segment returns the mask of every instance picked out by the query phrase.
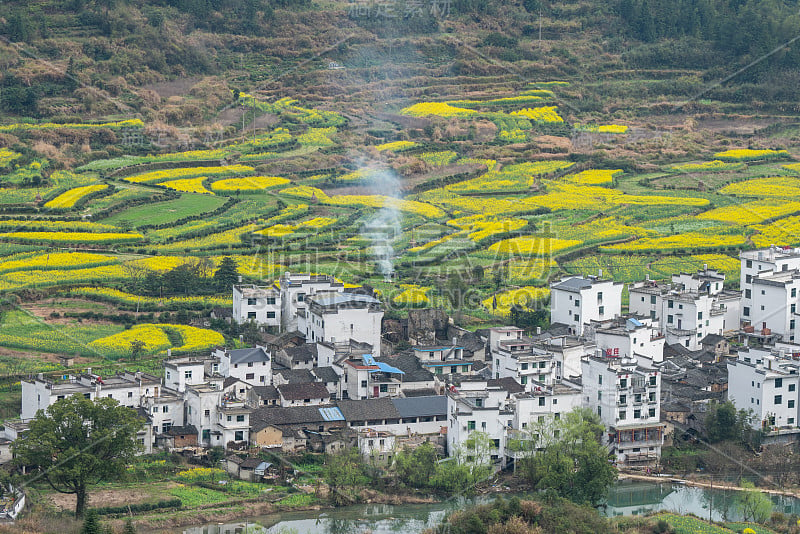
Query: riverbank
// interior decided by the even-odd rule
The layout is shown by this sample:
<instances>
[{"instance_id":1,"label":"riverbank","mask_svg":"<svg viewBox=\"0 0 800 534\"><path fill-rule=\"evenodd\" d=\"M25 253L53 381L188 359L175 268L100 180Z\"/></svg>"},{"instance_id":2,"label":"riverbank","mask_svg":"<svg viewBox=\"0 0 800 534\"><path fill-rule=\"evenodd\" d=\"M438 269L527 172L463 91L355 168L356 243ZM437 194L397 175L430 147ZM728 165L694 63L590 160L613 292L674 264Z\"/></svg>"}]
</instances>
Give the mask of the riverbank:
<instances>
[{"instance_id":1,"label":"riverbank","mask_svg":"<svg viewBox=\"0 0 800 534\"><path fill-rule=\"evenodd\" d=\"M620 472L619 479L622 480L626 479L651 482L679 484L706 489L712 489L736 491L744 491L749 489L734 485L691 478L684 478L669 476L640 475L633 473L628 473ZM789 497L800 498L800 490L773 489L758 487L757 490L770 495L777 495Z\"/></svg>"}]
</instances>

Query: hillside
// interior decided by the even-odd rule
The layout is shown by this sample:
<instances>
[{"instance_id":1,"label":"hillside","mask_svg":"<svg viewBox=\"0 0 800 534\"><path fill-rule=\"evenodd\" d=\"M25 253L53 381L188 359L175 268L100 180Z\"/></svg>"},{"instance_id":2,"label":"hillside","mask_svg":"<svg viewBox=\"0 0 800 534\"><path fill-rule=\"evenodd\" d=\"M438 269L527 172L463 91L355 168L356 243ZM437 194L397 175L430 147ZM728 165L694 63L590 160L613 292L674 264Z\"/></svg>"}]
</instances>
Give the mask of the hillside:
<instances>
[{"instance_id":1,"label":"hillside","mask_svg":"<svg viewBox=\"0 0 800 534\"><path fill-rule=\"evenodd\" d=\"M347 282L379 289L390 316L402 316L410 307L443 306L469 327L513 320L527 326L542 324L550 280L567 273L597 274L628 282L707 266L727 273L729 284L737 284L739 249L799 243L796 85L784 68L793 61L792 50L778 52L722 85L714 83L756 59L761 49L716 52L725 46L723 26L704 32L679 25L665 3L521 3L454 1L436 12L413 9L411 3L394 6L408 17L376 12L374 3L211 2L72 2L66 8L48 0L0 5L4 33L12 39L0 46L4 63L0 92L0 291L7 300L0 320L0 372L12 377L35 371L57 371L56 354L79 354L79 364L95 369L158 368L157 359L170 349L175 353L201 351L220 342L220 334L198 326L212 308L230 306L230 292L212 281L224 256L234 259L245 282L270 283L284 270L333 273ZM791 5L763 3L731 4L708 0L707 15L744 24L745 9L760 9L776 18ZM673 20L670 33L642 31L649 20ZM232 342L243 332L211 323ZM781 40L783 28L754 26ZM134 353L131 340L147 341Z\"/></svg>"}]
</instances>

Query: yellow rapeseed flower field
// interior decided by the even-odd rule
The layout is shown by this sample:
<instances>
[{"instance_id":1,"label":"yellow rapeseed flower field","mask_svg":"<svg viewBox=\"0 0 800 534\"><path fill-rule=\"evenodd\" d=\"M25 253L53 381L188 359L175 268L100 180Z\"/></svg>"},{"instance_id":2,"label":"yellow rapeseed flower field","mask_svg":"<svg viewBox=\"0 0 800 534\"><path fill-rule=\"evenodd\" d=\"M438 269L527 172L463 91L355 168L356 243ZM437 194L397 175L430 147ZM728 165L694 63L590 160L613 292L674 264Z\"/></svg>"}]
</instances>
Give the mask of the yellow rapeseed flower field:
<instances>
[{"instance_id":1,"label":"yellow rapeseed flower field","mask_svg":"<svg viewBox=\"0 0 800 534\"><path fill-rule=\"evenodd\" d=\"M380 144L375 146L376 150L381 151L390 151L399 152L410 149L418 145L419 144L411 141L396 141Z\"/></svg>"},{"instance_id":2,"label":"yellow rapeseed flower field","mask_svg":"<svg viewBox=\"0 0 800 534\"><path fill-rule=\"evenodd\" d=\"M33 254L25 253L3 258L0 262L0 272L43 269L69 269L83 267L96 266L118 262L117 258L105 255L79 252L38 252Z\"/></svg>"},{"instance_id":3,"label":"yellow rapeseed flower field","mask_svg":"<svg viewBox=\"0 0 800 534\"><path fill-rule=\"evenodd\" d=\"M548 298L550 293L549 288L541 287L526 286L524 287L507 290L497 294L482 301L483 306L490 312L496 315L505 316L509 315L511 309L514 305L523 307L523 308L532 306L535 302L544 300Z\"/></svg>"},{"instance_id":4,"label":"yellow rapeseed flower field","mask_svg":"<svg viewBox=\"0 0 800 534\"><path fill-rule=\"evenodd\" d=\"M745 244L747 239L745 235L731 235L694 232L685 233L667 236L643 238L635 241L602 247L603 250L616 251L638 252L647 251L659 252L671 250L698 250L725 247L737 247Z\"/></svg>"},{"instance_id":5,"label":"yellow rapeseed flower field","mask_svg":"<svg viewBox=\"0 0 800 534\"><path fill-rule=\"evenodd\" d=\"M725 186L719 192L723 194L739 196L766 197L785 197L796 198L800 197L800 178L791 176L778 176L753 179L745 181L733 183Z\"/></svg>"},{"instance_id":6,"label":"yellow rapeseed flower field","mask_svg":"<svg viewBox=\"0 0 800 534\"><path fill-rule=\"evenodd\" d=\"M558 115L557 110L557 106L544 106L546 107L528 108L522 109L518 111L514 111L509 114L516 115L525 117L540 123L559 123L563 122L563 118Z\"/></svg>"},{"instance_id":7,"label":"yellow rapeseed flower field","mask_svg":"<svg viewBox=\"0 0 800 534\"><path fill-rule=\"evenodd\" d=\"M203 186L203 181L207 178L203 176L203 177L180 179L160 182L159 185L181 192L207 194L214 194Z\"/></svg>"},{"instance_id":8,"label":"yellow rapeseed flower field","mask_svg":"<svg viewBox=\"0 0 800 534\"><path fill-rule=\"evenodd\" d=\"M766 220L781 217L790 214L800 212L800 201L796 202L781 202L773 200L759 200L736 205L732 205L714 209L700 214L696 217L702 219L715 220L734 224L745 225L753 224L762 222Z\"/></svg>"},{"instance_id":9,"label":"yellow rapeseed flower field","mask_svg":"<svg viewBox=\"0 0 800 534\"><path fill-rule=\"evenodd\" d=\"M290 180L281 177L263 176L252 176L254 177L233 178L225 179L214 182L211 186L212 190L219 192L240 191L256 191L288 184Z\"/></svg>"},{"instance_id":10,"label":"yellow rapeseed flower field","mask_svg":"<svg viewBox=\"0 0 800 534\"><path fill-rule=\"evenodd\" d=\"M135 183L148 183L200 176L210 176L224 174L247 174L254 171L253 167L238 164L233 165L214 167L186 167L171 169L158 170L126 177L124 180Z\"/></svg>"},{"instance_id":11,"label":"yellow rapeseed flower field","mask_svg":"<svg viewBox=\"0 0 800 534\"><path fill-rule=\"evenodd\" d=\"M778 150L764 149L760 150L754 149L732 149L713 154L714 157L724 161L751 161L784 157L789 155L786 150Z\"/></svg>"},{"instance_id":12,"label":"yellow rapeseed flower field","mask_svg":"<svg viewBox=\"0 0 800 534\"><path fill-rule=\"evenodd\" d=\"M28 232L24 231L20 232L0 233L0 240L7 240L29 242L79 243L91 243L96 244L117 242L134 241L142 239L144 236L139 233L112 233L62 232L32 231Z\"/></svg>"},{"instance_id":13,"label":"yellow rapeseed flower field","mask_svg":"<svg viewBox=\"0 0 800 534\"><path fill-rule=\"evenodd\" d=\"M570 240L551 238L547 238L528 236L524 236L507 239L505 239L491 245L488 250L499 255L510 256L536 256L549 257L549 254L579 245L584 242L580 240Z\"/></svg>"},{"instance_id":14,"label":"yellow rapeseed flower field","mask_svg":"<svg viewBox=\"0 0 800 534\"><path fill-rule=\"evenodd\" d=\"M475 110L456 107L446 103L427 103L423 102L412 105L401 110L401 114L420 117L432 115L448 118L451 117L468 117L477 113Z\"/></svg>"},{"instance_id":15,"label":"yellow rapeseed flower field","mask_svg":"<svg viewBox=\"0 0 800 534\"><path fill-rule=\"evenodd\" d=\"M51 200L44 205L45 208L56 209L61 209L72 208L78 200L88 195L108 188L108 184L95 184L71 189Z\"/></svg>"}]
</instances>

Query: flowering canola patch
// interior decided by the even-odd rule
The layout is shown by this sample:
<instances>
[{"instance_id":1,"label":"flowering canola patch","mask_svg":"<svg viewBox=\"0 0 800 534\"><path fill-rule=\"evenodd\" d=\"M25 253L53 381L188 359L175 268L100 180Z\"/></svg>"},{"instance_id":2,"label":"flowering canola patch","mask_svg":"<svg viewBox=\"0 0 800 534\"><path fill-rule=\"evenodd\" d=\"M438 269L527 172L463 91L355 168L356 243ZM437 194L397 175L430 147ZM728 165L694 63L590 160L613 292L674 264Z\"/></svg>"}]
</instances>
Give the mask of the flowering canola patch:
<instances>
[{"instance_id":1,"label":"flowering canola patch","mask_svg":"<svg viewBox=\"0 0 800 534\"><path fill-rule=\"evenodd\" d=\"M108 188L109 186L105 184L96 184L75 188L65 192L48 202L44 206L45 208L56 209L72 208L75 204L78 201L85 196Z\"/></svg>"},{"instance_id":2,"label":"flowering canola patch","mask_svg":"<svg viewBox=\"0 0 800 534\"><path fill-rule=\"evenodd\" d=\"M517 256L528 255L546 256L551 253L566 249L582 244L582 240L570 240L527 236L519 237L502 240L490 246L488 250L501 255Z\"/></svg>"},{"instance_id":3,"label":"flowering canola patch","mask_svg":"<svg viewBox=\"0 0 800 534\"><path fill-rule=\"evenodd\" d=\"M172 180L159 183L159 185L181 192L205 194L214 194L203 186L203 182L207 177L195 177L197 178L192 178Z\"/></svg>"},{"instance_id":4,"label":"flowering canola patch","mask_svg":"<svg viewBox=\"0 0 800 534\"><path fill-rule=\"evenodd\" d=\"M281 177L261 176L225 179L214 182L211 186L211 189L218 192L243 191L256 191L288 184L290 180Z\"/></svg>"},{"instance_id":5,"label":"flowering canola patch","mask_svg":"<svg viewBox=\"0 0 800 534\"><path fill-rule=\"evenodd\" d=\"M482 301L483 306L490 312L496 315L506 316L510 314L512 306L531 307L534 303L548 298L550 293L549 288L526 286L520 288L507 290L497 294Z\"/></svg>"},{"instance_id":6,"label":"flowering canola patch","mask_svg":"<svg viewBox=\"0 0 800 534\"><path fill-rule=\"evenodd\" d=\"M751 161L773 159L790 156L786 150L775 150L765 149L761 150L751 149L733 149L720 152L714 154L714 157L724 161Z\"/></svg>"},{"instance_id":7,"label":"flowering canola patch","mask_svg":"<svg viewBox=\"0 0 800 534\"><path fill-rule=\"evenodd\" d=\"M418 143L410 141L402 141L397 141L380 144L375 146L376 150L381 151L388 151L399 152L411 149L418 145Z\"/></svg>"},{"instance_id":8,"label":"flowering canola patch","mask_svg":"<svg viewBox=\"0 0 800 534\"><path fill-rule=\"evenodd\" d=\"M124 180L135 183L151 183L177 179L201 176L224 175L248 174L254 171L253 167L238 164L236 165L214 167L187 167L172 169L166 169L154 171L126 177Z\"/></svg>"}]
</instances>

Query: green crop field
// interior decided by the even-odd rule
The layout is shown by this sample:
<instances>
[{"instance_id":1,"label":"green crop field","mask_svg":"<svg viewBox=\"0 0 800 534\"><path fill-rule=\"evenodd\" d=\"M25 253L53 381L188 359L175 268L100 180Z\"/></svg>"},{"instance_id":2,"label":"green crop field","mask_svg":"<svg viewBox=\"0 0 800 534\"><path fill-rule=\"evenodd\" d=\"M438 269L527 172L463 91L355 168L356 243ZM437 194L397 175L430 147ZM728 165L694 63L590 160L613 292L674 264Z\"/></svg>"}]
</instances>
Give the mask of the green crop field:
<instances>
[{"instance_id":1,"label":"green crop field","mask_svg":"<svg viewBox=\"0 0 800 534\"><path fill-rule=\"evenodd\" d=\"M153 205L147 204L133 207L117 213L100 221L104 224L119 226L125 224L135 227L145 225L154 225L167 224L188 217L198 216L216 209L226 203L224 198L187 193L175 200L158 203L158 208L154 209Z\"/></svg>"}]
</instances>

